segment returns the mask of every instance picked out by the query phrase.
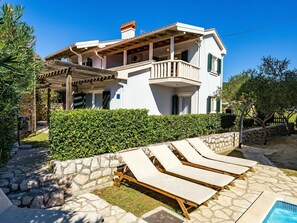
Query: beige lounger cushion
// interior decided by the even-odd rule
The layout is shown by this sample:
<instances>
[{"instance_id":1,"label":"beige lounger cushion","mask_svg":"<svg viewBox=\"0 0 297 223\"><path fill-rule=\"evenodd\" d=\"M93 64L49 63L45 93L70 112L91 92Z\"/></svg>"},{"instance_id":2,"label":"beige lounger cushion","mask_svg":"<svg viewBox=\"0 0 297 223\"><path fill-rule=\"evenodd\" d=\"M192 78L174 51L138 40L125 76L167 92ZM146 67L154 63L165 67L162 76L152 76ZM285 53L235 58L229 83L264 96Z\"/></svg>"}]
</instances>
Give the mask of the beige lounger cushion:
<instances>
[{"instance_id":1,"label":"beige lounger cushion","mask_svg":"<svg viewBox=\"0 0 297 223\"><path fill-rule=\"evenodd\" d=\"M249 170L249 168L247 167L231 164L218 161L212 160L205 158L198 153L186 140L183 140L179 141L170 142L187 160L188 161L194 164L195 164L222 171L238 175L242 174Z\"/></svg>"},{"instance_id":2,"label":"beige lounger cushion","mask_svg":"<svg viewBox=\"0 0 297 223\"><path fill-rule=\"evenodd\" d=\"M162 190L186 200L194 202L199 205L212 197L216 192L215 190L206 187L184 180L159 172L141 149L126 152L120 153L120 154L138 181ZM146 175L146 178L141 176Z\"/></svg>"},{"instance_id":3,"label":"beige lounger cushion","mask_svg":"<svg viewBox=\"0 0 297 223\"><path fill-rule=\"evenodd\" d=\"M207 158L223 162L230 163L238 165L252 167L258 163L255 161L249 160L233 157L226 156L217 154L210 149L201 139L197 138L189 138L191 139L187 139L190 144L203 156Z\"/></svg>"},{"instance_id":4,"label":"beige lounger cushion","mask_svg":"<svg viewBox=\"0 0 297 223\"><path fill-rule=\"evenodd\" d=\"M149 147L149 149L162 165L165 169L166 171L179 175L195 180L202 182L220 187L223 187L227 185L234 180L234 177L214 172L206 170L188 166L182 164L169 148L165 145L158 145L160 146L155 146Z\"/></svg>"}]
</instances>

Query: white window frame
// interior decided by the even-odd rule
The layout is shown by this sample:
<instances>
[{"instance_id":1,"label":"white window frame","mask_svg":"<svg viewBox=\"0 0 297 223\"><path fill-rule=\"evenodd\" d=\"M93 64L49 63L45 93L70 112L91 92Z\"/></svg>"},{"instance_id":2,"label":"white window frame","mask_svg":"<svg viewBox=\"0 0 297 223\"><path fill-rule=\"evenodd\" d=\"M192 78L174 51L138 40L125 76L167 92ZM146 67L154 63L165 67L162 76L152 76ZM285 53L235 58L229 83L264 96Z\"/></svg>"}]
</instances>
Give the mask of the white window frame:
<instances>
[{"instance_id":1,"label":"white window frame","mask_svg":"<svg viewBox=\"0 0 297 223\"><path fill-rule=\"evenodd\" d=\"M217 97L213 96L214 97L211 97L210 109L211 107L210 112L211 113L217 113L217 107L216 109L217 103Z\"/></svg>"},{"instance_id":2,"label":"white window frame","mask_svg":"<svg viewBox=\"0 0 297 223\"><path fill-rule=\"evenodd\" d=\"M211 73L217 74L218 61L218 57L217 57L213 55L212 56L212 60Z\"/></svg>"}]
</instances>

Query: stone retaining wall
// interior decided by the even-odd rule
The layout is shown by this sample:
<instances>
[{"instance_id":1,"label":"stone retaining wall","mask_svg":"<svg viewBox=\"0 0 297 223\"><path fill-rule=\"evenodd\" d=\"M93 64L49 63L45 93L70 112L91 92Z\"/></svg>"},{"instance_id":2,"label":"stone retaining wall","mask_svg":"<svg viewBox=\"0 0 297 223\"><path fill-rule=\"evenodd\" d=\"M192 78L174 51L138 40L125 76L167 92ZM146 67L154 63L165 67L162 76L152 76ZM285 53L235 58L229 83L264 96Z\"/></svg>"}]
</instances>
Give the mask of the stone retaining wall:
<instances>
[{"instance_id":1,"label":"stone retaining wall","mask_svg":"<svg viewBox=\"0 0 297 223\"><path fill-rule=\"evenodd\" d=\"M239 133L237 132L229 132L227 133L216 134L200 137L200 139L201 139L214 151L218 153L232 149L233 149L238 146L239 142Z\"/></svg>"},{"instance_id":2,"label":"stone retaining wall","mask_svg":"<svg viewBox=\"0 0 297 223\"><path fill-rule=\"evenodd\" d=\"M113 172L116 170L117 166L124 164L123 160L121 158L118 153L110 154L105 154L88 158L64 161L52 161L53 171L56 176L60 178L64 178L67 177L72 179L71 188L73 192L87 189L104 184L108 182L112 182L113 178ZM218 152L233 148L237 145L236 140L238 140L238 133L232 132L230 133L216 134L203 137L202 138L211 148ZM150 156L149 151L143 147L144 151Z\"/></svg>"},{"instance_id":3,"label":"stone retaining wall","mask_svg":"<svg viewBox=\"0 0 297 223\"><path fill-rule=\"evenodd\" d=\"M117 166L124 164L123 160L118 153L110 153L88 158L64 161L52 161L53 171L57 177L62 178L68 177L72 179L71 187L73 192L87 189L107 183L112 181L114 176L113 173L117 168ZM236 148L239 143L239 136L238 132L227 132L229 133L216 134L200 137L212 150L218 153ZM243 138L244 142L251 141L255 141L263 136L263 131L259 128L244 131ZM282 125L268 127L269 136L280 134L285 130ZM147 147L142 147L149 157L150 155L149 150L145 149Z\"/></svg>"},{"instance_id":4,"label":"stone retaining wall","mask_svg":"<svg viewBox=\"0 0 297 223\"><path fill-rule=\"evenodd\" d=\"M98 185L101 185L107 182L111 182L113 178L113 173L116 169L116 167L122 164L122 158L117 154L104 154L98 156L87 158L73 160L63 161L52 161L53 171L58 177L62 178L67 177L71 177L72 181L71 186L72 191L77 191L86 189L91 188Z\"/></svg>"},{"instance_id":5,"label":"stone retaining wall","mask_svg":"<svg viewBox=\"0 0 297 223\"><path fill-rule=\"evenodd\" d=\"M257 127L259 128L254 128L246 130L243 131L243 142L253 142L258 141L263 139L264 133L262 127ZM277 124L279 125L267 126L267 136L269 137L277 135L286 135L286 129L285 124Z\"/></svg>"}]
</instances>

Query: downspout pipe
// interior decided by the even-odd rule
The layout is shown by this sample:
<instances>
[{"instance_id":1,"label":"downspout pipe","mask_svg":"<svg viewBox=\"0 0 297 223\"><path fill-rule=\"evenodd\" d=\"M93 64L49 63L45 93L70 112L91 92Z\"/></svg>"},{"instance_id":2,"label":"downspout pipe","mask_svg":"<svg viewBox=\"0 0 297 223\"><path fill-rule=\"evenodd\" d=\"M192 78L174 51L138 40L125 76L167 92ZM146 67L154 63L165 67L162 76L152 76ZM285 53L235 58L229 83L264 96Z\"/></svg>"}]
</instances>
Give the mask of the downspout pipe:
<instances>
[{"instance_id":1,"label":"downspout pipe","mask_svg":"<svg viewBox=\"0 0 297 223\"><path fill-rule=\"evenodd\" d=\"M72 46L69 47L69 48L71 52L78 56L78 64L81 65L82 65L82 55L76 52L72 49Z\"/></svg>"},{"instance_id":2,"label":"downspout pipe","mask_svg":"<svg viewBox=\"0 0 297 223\"><path fill-rule=\"evenodd\" d=\"M103 66L103 62L104 58L100 56L96 50L94 52L97 57L101 60L101 70Z\"/></svg>"}]
</instances>

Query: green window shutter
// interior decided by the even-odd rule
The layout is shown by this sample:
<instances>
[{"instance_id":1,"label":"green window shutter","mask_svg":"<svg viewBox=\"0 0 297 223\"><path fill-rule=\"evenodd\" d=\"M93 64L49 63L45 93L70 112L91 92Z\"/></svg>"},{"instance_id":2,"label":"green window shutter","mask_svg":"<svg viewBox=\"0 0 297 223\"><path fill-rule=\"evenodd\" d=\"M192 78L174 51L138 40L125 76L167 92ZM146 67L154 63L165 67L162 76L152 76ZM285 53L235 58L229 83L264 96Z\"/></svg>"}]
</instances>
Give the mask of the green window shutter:
<instances>
[{"instance_id":1,"label":"green window shutter","mask_svg":"<svg viewBox=\"0 0 297 223\"><path fill-rule=\"evenodd\" d=\"M208 71L209 73L212 69L212 54L209 53L208 56Z\"/></svg>"},{"instance_id":2,"label":"green window shutter","mask_svg":"<svg viewBox=\"0 0 297 223\"><path fill-rule=\"evenodd\" d=\"M102 108L105 109L110 109L110 100L111 94L110 96L110 91L103 91L103 97Z\"/></svg>"},{"instance_id":3,"label":"green window shutter","mask_svg":"<svg viewBox=\"0 0 297 223\"><path fill-rule=\"evenodd\" d=\"M207 113L210 113L211 111L211 98L212 97L208 96L207 101Z\"/></svg>"},{"instance_id":4,"label":"green window shutter","mask_svg":"<svg viewBox=\"0 0 297 223\"><path fill-rule=\"evenodd\" d=\"M219 113L221 112L221 102L220 98L217 98L216 103L216 112Z\"/></svg>"},{"instance_id":5,"label":"green window shutter","mask_svg":"<svg viewBox=\"0 0 297 223\"><path fill-rule=\"evenodd\" d=\"M221 74L221 60L222 59L218 58L217 63L217 73L220 74Z\"/></svg>"},{"instance_id":6,"label":"green window shutter","mask_svg":"<svg viewBox=\"0 0 297 223\"><path fill-rule=\"evenodd\" d=\"M172 114L178 114L178 96L177 95L173 95L172 98Z\"/></svg>"},{"instance_id":7,"label":"green window shutter","mask_svg":"<svg viewBox=\"0 0 297 223\"><path fill-rule=\"evenodd\" d=\"M74 93L73 96L73 107L74 109L85 108L86 95L83 93Z\"/></svg>"}]
</instances>

